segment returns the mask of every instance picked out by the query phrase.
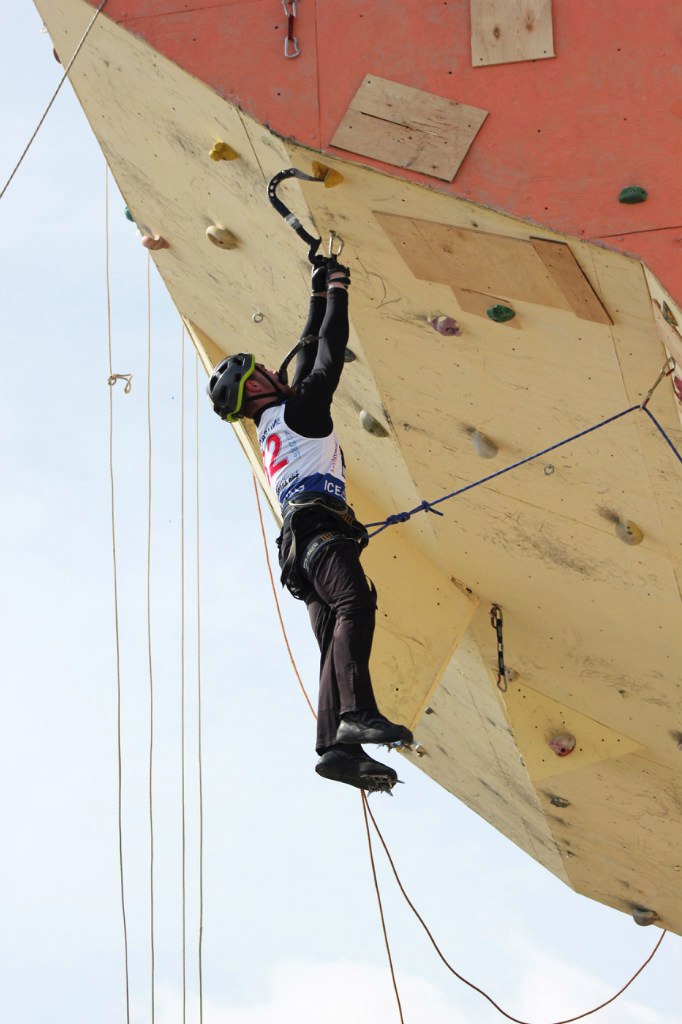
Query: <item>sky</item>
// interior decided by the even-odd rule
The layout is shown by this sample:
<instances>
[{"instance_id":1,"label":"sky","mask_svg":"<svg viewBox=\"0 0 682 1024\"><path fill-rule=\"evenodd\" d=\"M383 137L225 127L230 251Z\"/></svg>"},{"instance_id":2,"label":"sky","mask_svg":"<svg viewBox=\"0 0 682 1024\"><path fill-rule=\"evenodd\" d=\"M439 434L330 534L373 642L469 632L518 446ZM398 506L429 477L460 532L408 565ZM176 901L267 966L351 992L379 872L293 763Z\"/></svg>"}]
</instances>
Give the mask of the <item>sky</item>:
<instances>
[{"instance_id":1,"label":"sky","mask_svg":"<svg viewBox=\"0 0 682 1024\"><path fill-rule=\"evenodd\" d=\"M206 1024L388 1024L398 1019L371 875L359 793L315 776L314 723L302 698L280 632L265 562L251 475L230 428L213 416L201 370L198 405L192 347L183 343L180 319L151 265L152 532L150 605L154 722L153 770L155 1022L183 1022L181 708L182 656L182 538L184 521L185 835L185 1021L198 1022L199 849L197 707L196 421L199 427L203 828L203 1018ZM66 83L0 206L0 255L3 281L0 413L1 688L0 1007L4 1019L26 1024L119 1024L126 1021L124 958L118 854L116 656L112 572L104 159L70 86ZM516 1017L543 1024L583 1012L613 995L648 956L660 933L574 893L414 767L392 754L404 784L393 798L374 797L371 804L407 890L450 962ZM148 792L150 707L147 608L147 255L111 181L109 231L113 370L134 375L130 394L114 386L114 467L120 630L124 878L129 948L130 1013L133 1024L151 1022L150 835ZM376 848L377 869L405 1023L453 1024L502 1020L490 1005L446 971L395 885L381 850ZM2 181L7 179L62 73L30 1L2 5ZM681 941L669 934L653 961L623 997L594 1017L606 1024L679 1024ZM303 605L284 595L281 606L298 668L314 700L318 656ZM184 426L185 503L181 508L181 422ZM276 525L265 511L268 544L273 552Z\"/></svg>"}]
</instances>

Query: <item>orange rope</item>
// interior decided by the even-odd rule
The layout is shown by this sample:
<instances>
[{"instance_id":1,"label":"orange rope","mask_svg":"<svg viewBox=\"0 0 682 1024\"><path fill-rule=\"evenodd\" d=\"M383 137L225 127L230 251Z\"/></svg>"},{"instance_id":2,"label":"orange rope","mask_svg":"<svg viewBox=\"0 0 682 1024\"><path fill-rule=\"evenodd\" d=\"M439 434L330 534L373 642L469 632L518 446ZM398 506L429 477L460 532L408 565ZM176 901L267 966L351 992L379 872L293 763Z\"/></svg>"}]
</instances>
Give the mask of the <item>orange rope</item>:
<instances>
[{"instance_id":1,"label":"orange rope","mask_svg":"<svg viewBox=\"0 0 682 1024\"><path fill-rule=\"evenodd\" d=\"M402 1008L397 987L376 872L368 820L368 815L383 847L401 893L408 905L419 921L429 938L436 952L449 971L459 980L482 996L503 1016L516 1024L531 1024L509 1014L501 1007L483 990L457 972L443 955L427 925L413 904L403 886L386 843L369 806L365 793L361 792L363 812L365 822L370 860L382 927L401 1023L403 1024ZM291 650L282 616L273 578L256 479L254 475L253 481L267 565L282 632L292 666L306 701L314 717L316 716L300 676ZM595 1013L612 1003L627 990L650 962L658 950L668 931L664 930L649 956L625 984L611 997L592 1009L573 1017L554 1022L552 1024L571 1024Z\"/></svg>"},{"instance_id":2,"label":"orange rope","mask_svg":"<svg viewBox=\"0 0 682 1024\"><path fill-rule=\"evenodd\" d=\"M293 656L287 635L276 590L267 543L267 539L264 524L256 477L253 476L254 491L255 495L265 554L267 567L278 617L282 633L292 666L302 692L311 713L316 720L317 717L305 688Z\"/></svg>"},{"instance_id":3,"label":"orange rope","mask_svg":"<svg viewBox=\"0 0 682 1024\"><path fill-rule=\"evenodd\" d=\"M253 481L257 507L267 567L278 616L282 633L292 666L303 695L314 718L317 717L303 683L291 650L282 616L272 571L256 477L254 474ZM361 792L363 804L363 810L371 867L385 945L387 953L392 982L396 998L401 1024L405 1024L393 964L376 871L370 832L367 818L365 793Z\"/></svg>"},{"instance_id":4,"label":"orange rope","mask_svg":"<svg viewBox=\"0 0 682 1024\"><path fill-rule=\"evenodd\" d=\"M371 811L367 805L367 811L385 852L399 888L406 902L419 921L429 938L436 952L449 971L463 983L481 995L492 1004L499 1013L515 1024L530 1024L508 1014L483 990L465 978L454 969L445 957L438 946L430 930L410 899L403 886L384 838ZM554 1024L571 1024L600 1010L616 1000L635 980L653 958L668 931L664 930L650 955L622 988L606 1001L590 1010L576 1016L552 1023Z\"/></svg>"}]
</instances>

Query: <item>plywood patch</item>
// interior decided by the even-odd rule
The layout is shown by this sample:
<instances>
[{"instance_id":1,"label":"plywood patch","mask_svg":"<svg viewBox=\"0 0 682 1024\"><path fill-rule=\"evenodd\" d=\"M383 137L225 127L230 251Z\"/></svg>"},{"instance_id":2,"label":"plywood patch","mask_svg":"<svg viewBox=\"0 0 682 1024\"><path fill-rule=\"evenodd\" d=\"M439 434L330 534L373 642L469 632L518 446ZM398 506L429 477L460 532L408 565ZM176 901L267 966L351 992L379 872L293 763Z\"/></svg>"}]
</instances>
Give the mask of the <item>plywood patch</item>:
<instances>
[{"instance_id":1,"label":"plywood patch","mask_svg":"<svg viewBox=\"0 0 682 1024\"><path fill-rule=\"evenodd\" d=\"M453 179L476 135L487 115L486 111L368 74L364 79L331 142L333 146L447 181Z\"/></svg>"},{"instance_id":2,"label":"plywood patch","mask_svg":"<svg viewBox=\"0 0 682 1024\"><path fill-rule=\"evenodd\" d=\"M470 0L472 66L479 67L497 64L551 58L554 54L551 0Z\"/></svg>"},{"instance_id":3,"label":"plywood patch","mask_svg":"<svg viewBox=\"0 0 682 1024\"><path fill-rule=\"evenodd\" d=\"M449 285L457 296L462 309L484 316L486 307L494 304L496 295L562 310L569 310L582 319L610 325L611 320L566 243L523 239L374 211L375 216L417 279ZM488 295L491 299L481 311L482 303ZM474 308L468 310L465 301Z\"/></svg>"},{"instance_id":4,"label":"plywood patch","mask_svg":"<svg viewBox=\"0 0 682 1024\"><path fill-rule=\"evenodd\" d=\"M462 311L489 319L487 316L487 310L496 305L509 305L509 300L465 289L461 289L454 287L452 289L456 297L458 303ZM502 322L497 326L513 326L518 328L519 324L518 317L511 321Z\"/></svg>"},{"instance_id":5,"label":"plywood patch","mask_svg":"<svg viewBox=\"0 0 682 1024\"><path fill-rule=\"evenodd\" d=\"M511 686L505 698L507 713L528 772L533 781L548 779L571 771L579 767L642 750L641 744L548 697L536 690L517 683ZM576 747L568 756L559 757L549 745L549 741L558 735L567 733L575 737Z\"/></svg>"},{"instance_id":6,"label":"plywood patch","mask_svg":"<svg viewBox=\"0 0 682 1024\"><path fill-rule=\"evenodd\" d=\"M612 326L613 321L599 299L567 244L541 239L531 239L531 243L552 277L568 301L572 310L579 318Z\"/></svg>"}]
</instances>

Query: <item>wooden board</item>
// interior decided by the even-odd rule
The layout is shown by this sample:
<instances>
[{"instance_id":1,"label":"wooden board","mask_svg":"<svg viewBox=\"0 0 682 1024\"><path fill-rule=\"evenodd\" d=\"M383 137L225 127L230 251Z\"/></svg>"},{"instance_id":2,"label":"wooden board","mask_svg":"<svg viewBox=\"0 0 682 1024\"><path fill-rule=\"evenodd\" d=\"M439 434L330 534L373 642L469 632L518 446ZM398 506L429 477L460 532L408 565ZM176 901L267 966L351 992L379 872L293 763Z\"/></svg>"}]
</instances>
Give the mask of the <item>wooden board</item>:
<instances>
[{"instance_id":1,"label":"wooden board","mask_svg":"<svg viewBox=\"0 0 682 1024\"><path fill-rule=\"evenodd\" d=\"M470 0L471 24L471 50L473 67L550 58L554 56L551 0Z\"/></svg>"},{"instance_id":2,"label":"wooden board","mask_svg":"<svg viewBox=\"0 0 682 1024\"><path fill-rule=\"evenodd\" d=\"M484 294L497 294L554 308L570 309L570 305L530 242L525 240L423 220L374 212L375 216L416 277Z\"/></svg>"},{"instance_id":3,"label":"wooden board","mask_svg":"<svg viewBox=\"0 0 682 1024\"><path fill-rule=\"evenodd\" d=\"M568 301L573 311L579 318L605 324L611 325L613 321L596 294L567 244L540 239L531 239L531 243L556 283Z\"/></svg>"},{"instance_id":4,"label":"wooden board","mask_svg":"<svg viewBox=\"0 0 682 1024\"><path fill-rule=\"evenodd\" d=\"M447 181L454 178L476 135L487 115L486 111L369 74L363 81L331 141L333 146Z\"/></svg>"}]
</instances>

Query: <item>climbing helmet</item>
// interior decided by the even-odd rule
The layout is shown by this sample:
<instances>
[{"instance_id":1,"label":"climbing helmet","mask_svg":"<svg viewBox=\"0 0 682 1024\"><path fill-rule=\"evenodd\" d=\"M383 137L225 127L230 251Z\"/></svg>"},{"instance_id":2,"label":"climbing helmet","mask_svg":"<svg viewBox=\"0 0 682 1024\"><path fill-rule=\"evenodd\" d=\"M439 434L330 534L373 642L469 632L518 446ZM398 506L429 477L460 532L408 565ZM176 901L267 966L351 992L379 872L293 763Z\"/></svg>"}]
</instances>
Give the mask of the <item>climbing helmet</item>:
<instances>
[{"instance_id":1,"label":"climbing helmet","mask_svg":"<svg viewBox=\"0 0 682 1024\"><path fill-rule=\"evenodd\" d=\"M227 357L215 366L207 386L207 393L212 403L215 411L220 417L228 422L233 422L243 417L244 393L245 382L253 374L256 363L254 353L240 353L235 355Z\"/></svg>"}]
</instances>

